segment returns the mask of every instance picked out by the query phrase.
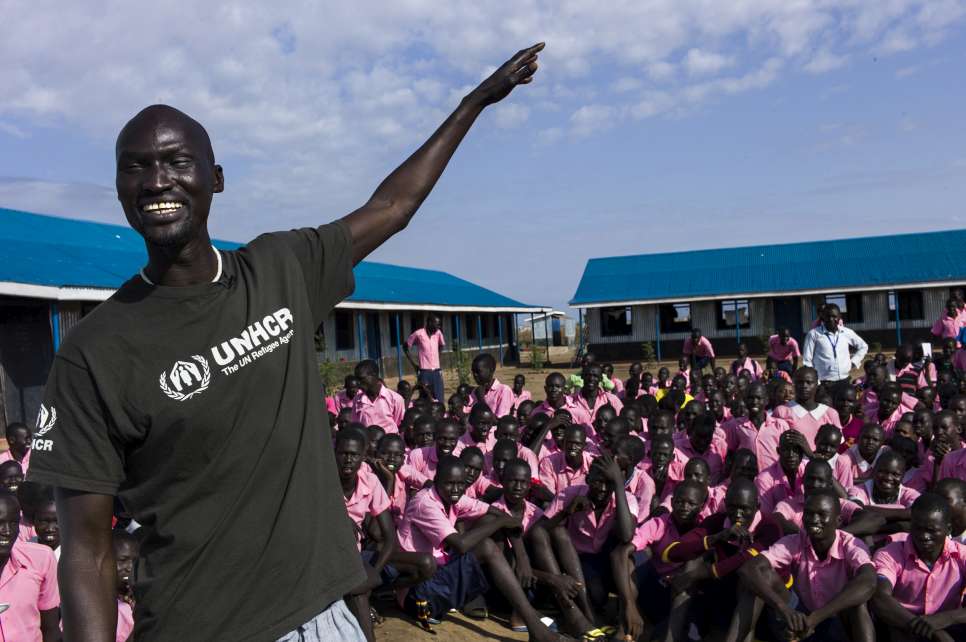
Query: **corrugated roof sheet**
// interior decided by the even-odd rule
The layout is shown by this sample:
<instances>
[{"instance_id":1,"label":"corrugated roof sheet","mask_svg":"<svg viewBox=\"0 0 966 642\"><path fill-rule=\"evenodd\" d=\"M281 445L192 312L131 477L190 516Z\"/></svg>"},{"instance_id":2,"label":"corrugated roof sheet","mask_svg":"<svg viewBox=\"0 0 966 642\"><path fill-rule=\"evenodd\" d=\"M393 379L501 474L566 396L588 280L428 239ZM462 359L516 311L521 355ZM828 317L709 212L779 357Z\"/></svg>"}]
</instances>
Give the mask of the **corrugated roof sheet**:
<instances>
[{"instance_id":1,"label":"corrugated roof sheet","mask_svg":"<svg viewBox=\"0 0 966 642\"><path fill-rule=\"evenodd\" d=\"M0 281L43 286L116 289L147 261L142 237L128 227L56 217L0 208ZM365 261L355 267L356 291L347 301L360 302L506 308L537 308L444 272ZM213 241L217 248L229 250L241 247L238 243Z\"/></svg>"},{"instance_id":2,"label":"corrugated roof sheet","mask_svg":"<svg viewBox=\"0 0 966 642\"><path fill-rule=\"evenodd\" d=\"M808 242L779 245L767 245L589 259L571 305L611 302L661 300L677 298L712 297L731 294L748 294L866 287L944 281L966 280L966 230L946 231Z\"/></svg>"}]
</instances>

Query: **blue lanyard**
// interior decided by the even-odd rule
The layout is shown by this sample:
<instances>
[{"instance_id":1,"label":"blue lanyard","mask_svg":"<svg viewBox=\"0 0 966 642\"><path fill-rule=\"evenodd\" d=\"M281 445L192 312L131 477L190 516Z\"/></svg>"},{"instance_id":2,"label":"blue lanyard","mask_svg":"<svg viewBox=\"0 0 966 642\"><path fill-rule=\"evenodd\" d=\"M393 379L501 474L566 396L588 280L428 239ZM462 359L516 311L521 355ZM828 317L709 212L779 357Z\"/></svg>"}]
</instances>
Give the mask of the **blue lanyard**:
<instances>
[{"instance_id":1,"label":"blue lanyard","mask_svg":"<svg viewBox=\"0 0 966 642\"><path fill-rule=\"evenodd\" d=\"M837 344L840 338L840 333L837 332L835 342L833 342L828 333L827 330L824 334L832 348L833 352L833 357L837 358Z\"/></svg>"}]
</instances>

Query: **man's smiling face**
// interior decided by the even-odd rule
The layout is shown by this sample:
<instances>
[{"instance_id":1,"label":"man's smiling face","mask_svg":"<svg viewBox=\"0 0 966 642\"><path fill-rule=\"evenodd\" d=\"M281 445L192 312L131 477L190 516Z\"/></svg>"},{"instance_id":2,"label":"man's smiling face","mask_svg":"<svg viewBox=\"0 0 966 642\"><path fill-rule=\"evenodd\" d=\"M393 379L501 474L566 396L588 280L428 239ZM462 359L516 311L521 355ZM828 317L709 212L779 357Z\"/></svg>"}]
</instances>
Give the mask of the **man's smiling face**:
<instances>
[{"instance_id":1,"label":"man's smiling face","mask_svg":"<svg viewBox=\"0 0 966 642\"><path fill-rule=\"evenodd\" d=\"M208 238L205 230L213 194L223 191L224 181L221 167L215 164L208 136L202 126L181 112L166 106L153 106L145 109L125 125L118 137L116 145L116 187L118 197L130 225L151 245L166 247L180 247L195 239Z\"/></svg>"}]
</instances>

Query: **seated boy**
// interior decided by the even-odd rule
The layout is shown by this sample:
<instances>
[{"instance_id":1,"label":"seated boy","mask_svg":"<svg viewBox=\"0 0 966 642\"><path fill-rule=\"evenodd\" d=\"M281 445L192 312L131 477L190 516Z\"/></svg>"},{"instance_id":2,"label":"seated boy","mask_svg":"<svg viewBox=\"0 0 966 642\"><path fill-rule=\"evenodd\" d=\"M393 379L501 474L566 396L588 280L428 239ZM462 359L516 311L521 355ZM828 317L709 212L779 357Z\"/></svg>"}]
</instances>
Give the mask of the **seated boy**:
<instances>
[{"instance_id":1,"label":"seated boy","mask_svg":"<svg viewBox=\"0 0 966 642\"><path fill-rule=\"evenodd\" d=\"M953 478L945 478L938 481L934 486L933 491L946 499L950 509L951 526L950 537L959 543L966 544L966 480Z\"/></svg>"},{"instance_id":2,"label":"seated boy","mask_svg":"<svg viewBox=\"0 0 966 642\"><path fill-rule=\"evenodd\" d=\"M887 628L890 642L921 640L949 642L966 639L966 610L963 606L963 595L966 588L966 546L950 538L951 520L949 507L943 496L927 492L916 499L911 508L911 530L908 538L888 544L876 552L873 560L878 577L877 589L872 601L873 612L882 626Z\"/></svg>"},{"instance_id":3,"label":"seated boy","mask_svg":"<svg viewBox=\"0 0 966 642\"><path fill-rule=\"evenodd\" d=\"M445 456L454 454L463 430L462 425L451 419L445 419L437 423L435 436L433 445L414 449L407 455L406 462L407 466L403 477L409 488L418 489L428 485L434 477L438 462Z\"/></svg>"},{"instance_id":4,"label":"seated boy","mask_svg":"<svg viewBox=\"0 0 966 642\"><path fill-rule=\"evenodd\" d=\"M611 556L612 571L623 617L624 634L636 639L641 634L641 611L659 628L668 630L667 639L684 640L683 633L688 621L687 614L690 607L690 596L686 593L673 594L668 587L668 577L683 567L681 563L671 561L667 556L668 548L696 525L699 511L707 497L707 489L696 481L684 480L674 489L671 510L646 520L636 529L632 542L616 547Z\"/></svg>"},{"instance_id":5,"label":"seated boy","mask_svg":"<svg viewBox=\"0 0 966 642\"><path fill-rule=\"evenodd\" d=\"M793 496L785 499L776 506L772 517L783 529L786 535L802 531L802 516L805 503L808 497L816 492L829 490L837 493L831 468L825 460L813 459L806 465L800 491ZM886 522L869 511L863 511L861 505L840 497L840 525L844 531L857 536L874 535Z\"/></svg>"},{"instance_id":6,"label":"seated boy","mask_svg":"<svg viewBox=\"0 0 966 642\"><path fill-rule=\"evenodd\" d=\"M577 607L574 599L580 590L579 582L558 573L549 573L531 565L529 551L536 546L551 546L544 530L531 528L542 520L543 510L527 500L532 485L531 470L526 461L516 457L505 464L500 477L503 494L491 505L520 519L522 525L520 530L505 530L493 537L501 548L508 546L512 554L513 566L517 579L525 590L533 588L538 582L550 588L554 595L563 616L565 630L579 636L593 628L592 624ZM526 626L515 611L509 619L513 631L526 632Z\"/></svg>"},{"instance_id":7,"label":"seated boy","mask_svg":"<svg viewBox=\"0 0 966 642\"><path fill-rule=\"evenodd\" d=\"M23 470L20 464L13 460L8 460L0 463L0 488L12 494L16 494L18 489L25 479Z\"/></svg>"},{"instance_id":8,"label":"seated boy","mask_svg":"<svg viewBox=\"0 0 966 642\"><path fill-rule=\"evenodd\" d=\"M465 467L457 457L448 456L439 461L433 486L419 491L410 501L398 533L400 546L405 551L430 553L438 565L435 573L430 579L411 588L404 599L404 607L425 621L431 617L437 619L453 608L460 608L470 600L486 592L491 582L504 596L526 624L531 640L558 640L540 620L539 614L533 609L508 562L490 536L502 529L519 529L523 526L520 518L465 496ZM455 527L460 522L473 522L461 531ZM488 576L482 572L485 567L488 571Z\"/></svg>"},{"instance_id":9,"label":"seated boy","mask_svg":"<svg viewBox=\"0 0 966 642\"><path fill-rule=\"evenodd\" d=\"M558 540L568 539L578 555L581 571L592 605L599 611L606 603L609 589L613 587L609 556L614 546L631 542L638 519L638 510L636 499L624 490L624 475L617 461L605 454L592 463L584 484L567 488L557 496L546 512L548 520L545 526L553 539L555 549L562 550Z\"/></svg>"},{"instance_id":10,"label":"seated boy","mask_svg":"<svg viewBox=\"0 0 966 642\"><path fill-rule=\"evenodd\" d=\"M724 470L724 461L728 450L725 441L715 438L716 425L714 416L709 413L696 416L687 429L687 439L682 442L678 442L676 448L678 458L687 461L695 459L702 459L707 463L710 470L710 484L716 484L721 480Z\"/></svg>"},{"instance_id":11,"label":"seated boy","mask_svg":"<svg viewBox=\"0 0 966 642\"><path fill-rule=\"evenodd\" d=\"M794 496L799 491L805 464L802 440L802 436L794 430L790 430L781 434L778 446L778 460L760 473L755 481L759 496L759 503L762 513L769 514L773 512L775 506L784 499Z\"/></svg>"},{"instance_id":12,"label":"seated boy","mask_svg":"<svg viewBox=\"0 0 966 642\"><path fill-rule=\"evenodd\" d=\"M586 450L586 430L584 426L577 424L572 424L565 427L562 450L546 456L539 462L539 477L542 485L552 494L557 497L566 487L583 484L590 467L593 458Z\"/></svg>"},{"instance_id":13,"label":"seated boy","mask_svg":"<svg viewBox=\"0 0 966 642\"><path fill-rule=\"evenodd\" d=\"M845 451L836 463L839 477L852 476L853 484L866 480L871 474L872 467L880 453L885 441L885 434L880 425L873 423L867 423L862 426L857 442Z\"/></svg>"},{"instance_id":14,"label":"seated boy","mask_svg":"<svg viewBox=\"0 0 966 642\"><path fill-rule=\"evenodd\" d=\"M485 494L494 484L489 475L483 474L486 464L485 456L480 449L474 446L470 446L463 449L460 453L459 458L463 463L466 470L466 496L475 499L483 500Z\"/></svg>"},{"instance_id":15,"label":"seated boy","mask_svg":"<svg viewBox=\"0 0 966 642\"><path fill-rule=\"evenodd\" d=\"M493 434L495 440L507 439L513 441L516 445L516 456L526 461L531 466L532 470L537 471L538 463L537 457L531 449L520 442L521 434L521 430L520 426L515 418L511 416L504 416L498 420L496 429ZM491 468L492 452L485 452L484 454L487 459L487 469Z\"/></svg>"},{"instance_id":16,"label":"seated boy","mask_svg":"<svg viewBox=\"0 0 966 642\"><path fill-rule=\"evenodd\" d=\"M749 449L756 455L759 469L763 470L777 461L777 449L779 436L790 428L786 421L777 417L769 416L767 412L768 394L764 383L756 382L748 386L743 397L746 415L732 418L724 422L721 426L729 452L733 452L741 448Z\"/></svg>"},{"instance_id":17,"label":"seated boy","mask_svg":"<svg viewBox=\"0 0 966 642\"><path fill-rule=\"evenodd\" d=\"M839 451L843 438L842 431L834 425L827 424L822 426L816 436L816 444L813 453L814 457L825 461L832 467L833 477L838 484L837 490L844 494L845 489L850 488L853 484L850 467L845 467L837 470L836 465L839 458Z\"/></svg>"},{"instance_id":18,"label":"seated boy","mask_svg":"<svg viewBox=\"0 0 966 642\"><path fill-rule=\"evenodd\" d=\"M453 454L458 455L460 450L467 446L477 446L485 453L491 449L496 440L493 430L497 422L497 418L486 403L477 403L472 406L467 421L468 428L459 439Z\"/></svg>"},{"instance_id":19,"label":"seated boy","mask_svg":"<svg viewBox=\"0 0 966 642\"><path fill-rule=\"evenodd\" d=\"M786 421L790 427L804 435L810 449L814 449L814 440L820 426L827 424L831 424L841 427L840 419L837 412L826 404L819 403L816 399L818 384L817 371L811 367L801 367L794 373L794 400L786 405L779 406L774 409L774 415Z\"/></svg>"},{"instance_id":20,"label":"seated boy","mask_svg":"<svg viewBox=\"0 0 966 642\"><path fill-rule=\"evenodd\" d=\"M858 539L838 528L840 507L839 499L830 489L812 493L805 502L803 518L804 532L785 536L743 566L739 572L744 585L728 640L744 640L754 629L763 604L770 608L769 625L780 638L788 640L872 641L875 637L872 622L865 605L875 590L875 571L865 545Z\"/></svg>"},{"instance_id":21,"label":"seated boy","mask_svg":"<svg viewBox=\"0 0 966 642\"><path fill-rule=\"evenodd\" d=\"M402 436L395 434L389 434L380 439L377 449L376 457L371 464L372 470L379 478L385 490L390 501L390 513L397 528L404 512L408 497L407 479L415 478L415 474L407 468L408 464L404 464L405 446Z\"/></svg>"},{"instance_id":22,"label":"seated boy","mask_svg":"<svg viewBox=\"0 0 966 642\"><path fill-rule=\"evenodd\" d=\"M19 540L20 506L15 496L5 492L0 492L0 568L3 580L0 584L0 603L9 605L0 618L3 636L8 640L22 640L51 642L60 641L59 614L60 599L57 576L57 561L52 550L46 546Z\"/></svg>"}]
</instances>

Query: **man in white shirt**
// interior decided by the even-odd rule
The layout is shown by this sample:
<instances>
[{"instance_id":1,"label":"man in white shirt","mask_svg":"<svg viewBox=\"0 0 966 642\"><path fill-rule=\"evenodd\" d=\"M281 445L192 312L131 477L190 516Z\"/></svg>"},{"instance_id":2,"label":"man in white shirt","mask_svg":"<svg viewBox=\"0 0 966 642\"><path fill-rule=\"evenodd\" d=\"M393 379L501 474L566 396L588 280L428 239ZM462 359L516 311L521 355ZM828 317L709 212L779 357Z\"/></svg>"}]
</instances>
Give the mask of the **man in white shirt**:
<instances>
[{"instance_id":1,"label":"man in white shirt","mask_svg":"<svg viewBox=\"0 0 966 642\"><path fill-rule=\"evenodd\" d=\"M808 332L804 340L802 362L804 366L813 367L817 371L819 379L829 390L834 397L841 390L851 384L850 373L852 369L860 366L868 350L868 344L852 330L840 324L841 312L836 304L827 304L822 313L822 323Z\"/></svg>"}]
</instances>

